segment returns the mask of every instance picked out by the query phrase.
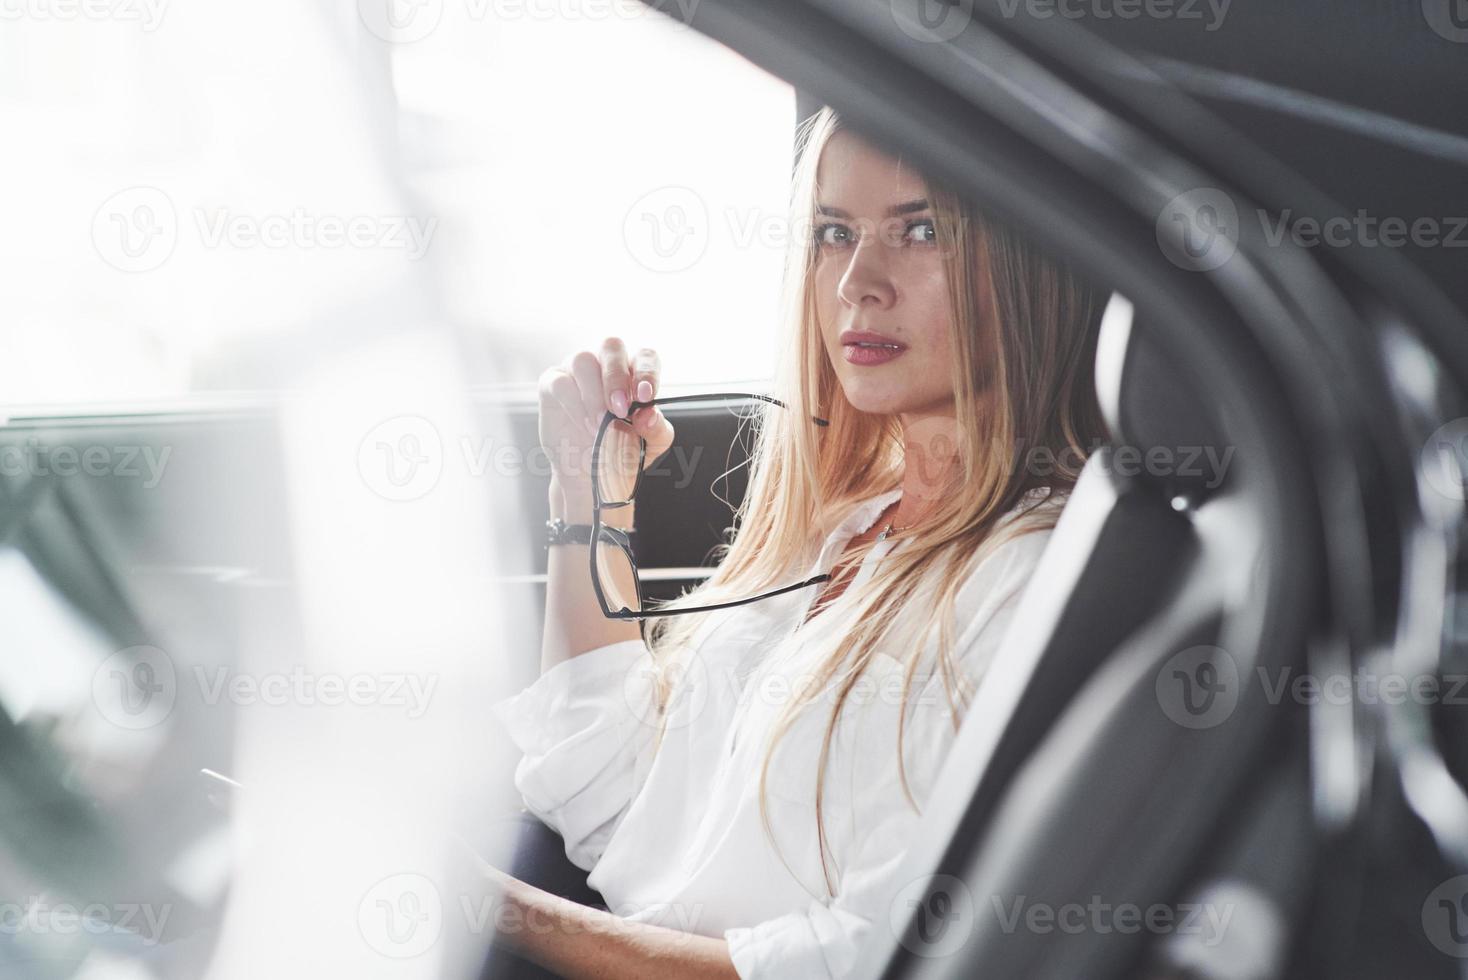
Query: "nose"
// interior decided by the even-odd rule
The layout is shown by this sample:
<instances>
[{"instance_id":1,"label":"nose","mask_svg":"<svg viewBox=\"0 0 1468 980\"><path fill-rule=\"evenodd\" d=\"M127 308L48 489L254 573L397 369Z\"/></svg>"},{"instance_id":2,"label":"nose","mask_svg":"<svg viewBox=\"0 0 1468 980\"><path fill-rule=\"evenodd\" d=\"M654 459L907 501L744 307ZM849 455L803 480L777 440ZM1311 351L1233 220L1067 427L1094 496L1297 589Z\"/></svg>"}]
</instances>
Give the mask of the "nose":
<instances>
[{"instance_id":1,"label":"nose","mask_svg":"<svg viewBox=\"0 0 1468 980\"><path fill-rule=\"evenodd\" d=\"M854 307L871 306L886 308L894 304L897 298L895 285L891 277L885 248L876 234L861 234L852 250L848 266L838 283L837 294L843 302Z\"/></svg>"}]
</instances>

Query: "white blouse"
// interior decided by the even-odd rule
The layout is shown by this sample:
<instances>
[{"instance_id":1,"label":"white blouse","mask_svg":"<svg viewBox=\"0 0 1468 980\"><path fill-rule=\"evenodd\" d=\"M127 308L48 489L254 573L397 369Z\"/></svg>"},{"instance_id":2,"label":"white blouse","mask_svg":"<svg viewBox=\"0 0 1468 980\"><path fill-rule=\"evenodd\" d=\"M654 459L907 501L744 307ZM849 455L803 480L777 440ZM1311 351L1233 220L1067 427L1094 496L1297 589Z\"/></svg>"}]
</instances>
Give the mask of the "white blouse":
<instances>
[{"instance_id":1,"label":"white blouse","mask_svg":"<svg viewBox=\"0 0 1468 980\"><path fill-rule=\"evenodd\" d=\"M850 972L869 928L890 928L892 900L907 882L894 879L919 820L899 783L896 738L904 662L880 652L850 695L831 745L822 810L834 898L829 897L819 859L814 812L817 760L835 698L823 692L780 740L767 779L769 824L780 849L773 848L759 814L758 775L772 724L840 635L846 601L885 555L908 539L876 541L847 590L802 626L818 586L708 614L692 645L660 748L652 753L659 716L653 695L654 663L640 638L599 647L557 664L522 692L491 707L522 753L514 780L527 808L564 838L568 859L585 870L611 911L626 918L724 939L741 978L837 978ZM954 659L976 688L998 650L1012 612L1050 534L1045 528L1007 540L976 564L957 596ZM949 699L940 676L929 668L915 676L903 746L908 787L923 806L955 735ZM865 532L902 491L899 487L857 505L828 538L807 576L830 571L852 537ZM1040 509L1063 506L1061 494L1041 504ZM1020 506L1032 505L1042 489L1029 494Z\"/></svg>"}]
</instances>

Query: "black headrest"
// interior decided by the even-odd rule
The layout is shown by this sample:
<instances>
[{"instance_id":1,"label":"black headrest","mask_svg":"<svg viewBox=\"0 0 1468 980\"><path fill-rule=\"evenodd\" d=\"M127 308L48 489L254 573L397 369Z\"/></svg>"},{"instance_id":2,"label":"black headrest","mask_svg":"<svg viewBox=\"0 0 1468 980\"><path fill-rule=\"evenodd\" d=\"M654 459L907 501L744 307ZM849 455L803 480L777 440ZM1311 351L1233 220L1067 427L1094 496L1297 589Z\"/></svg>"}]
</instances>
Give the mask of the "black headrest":
<instances>
[{"instance_id":1,"label":"black headrest","mask_svg":"<svg viewBox=\"0 0 1468 980\"><path fill-rule=\"evenodd\" d=\"M1110 463L1118 476L1153 485L1170 499L1181 496L1194 504L1217 493L1227 482L1230 469L1237 461L1212 410L1202 402L1188 371L1179 366L1157 342L1156 329L1135 317L1132 302L1114 293L1104 314L1097 345L1095 379L1099 403L1113 439Z\"/></svg>"}]
</instances>

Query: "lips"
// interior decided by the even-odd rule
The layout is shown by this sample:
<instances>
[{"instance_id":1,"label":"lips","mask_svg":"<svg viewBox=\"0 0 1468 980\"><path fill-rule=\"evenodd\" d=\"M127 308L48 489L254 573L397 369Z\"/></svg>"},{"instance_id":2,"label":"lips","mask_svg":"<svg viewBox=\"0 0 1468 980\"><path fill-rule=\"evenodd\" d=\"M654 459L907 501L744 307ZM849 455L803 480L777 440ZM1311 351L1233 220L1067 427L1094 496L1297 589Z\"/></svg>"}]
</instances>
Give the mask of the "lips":
<instances>
[{"instance_id":1,"label":"lips","mask_svg":"<svg viewBox=\"0 0 1468 980\"><path fill-rule=\"evenodd\" d=\"M870 330L848 330L842 332L839 337L840 342L843 346L852 347L885 349L901 351L906 349L906 345L889 336Z\"/></svg>"},{"instance_id":2,"label":"lips","mask_svg":"<svg viewBox=\"0 0 1468 980\"><path fill-rule=\"evenodd\" d=\"M872 331L845 330L841 333L839 338L842 344L845 360L849 363L859 365L880 365L900 356L908 349L905 345L888 336Z\"/></svg>"}]
</instances>

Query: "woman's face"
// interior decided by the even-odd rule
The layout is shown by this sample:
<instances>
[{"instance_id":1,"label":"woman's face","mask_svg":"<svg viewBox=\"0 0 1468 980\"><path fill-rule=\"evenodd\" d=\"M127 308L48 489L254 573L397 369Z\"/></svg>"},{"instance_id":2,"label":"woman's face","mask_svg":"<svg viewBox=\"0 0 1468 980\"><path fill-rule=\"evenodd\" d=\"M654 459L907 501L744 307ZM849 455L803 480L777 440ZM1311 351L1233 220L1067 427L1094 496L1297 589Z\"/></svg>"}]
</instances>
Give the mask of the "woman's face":
<instances>
[{"instance_id":1,"label":"woman's face","mask_svg":"<svg viewBox=\"0 0 1468 980\"><path fill-rule=\"evenodd\" d=\"M813 277L819 326L826 352L849 402L860 411L872 413L950 414L953 405L951 319L947 280L924 178L846 130L838 130L826 144L819 163L815 223L816 256Z\"/></svg>"}]
</instances>

